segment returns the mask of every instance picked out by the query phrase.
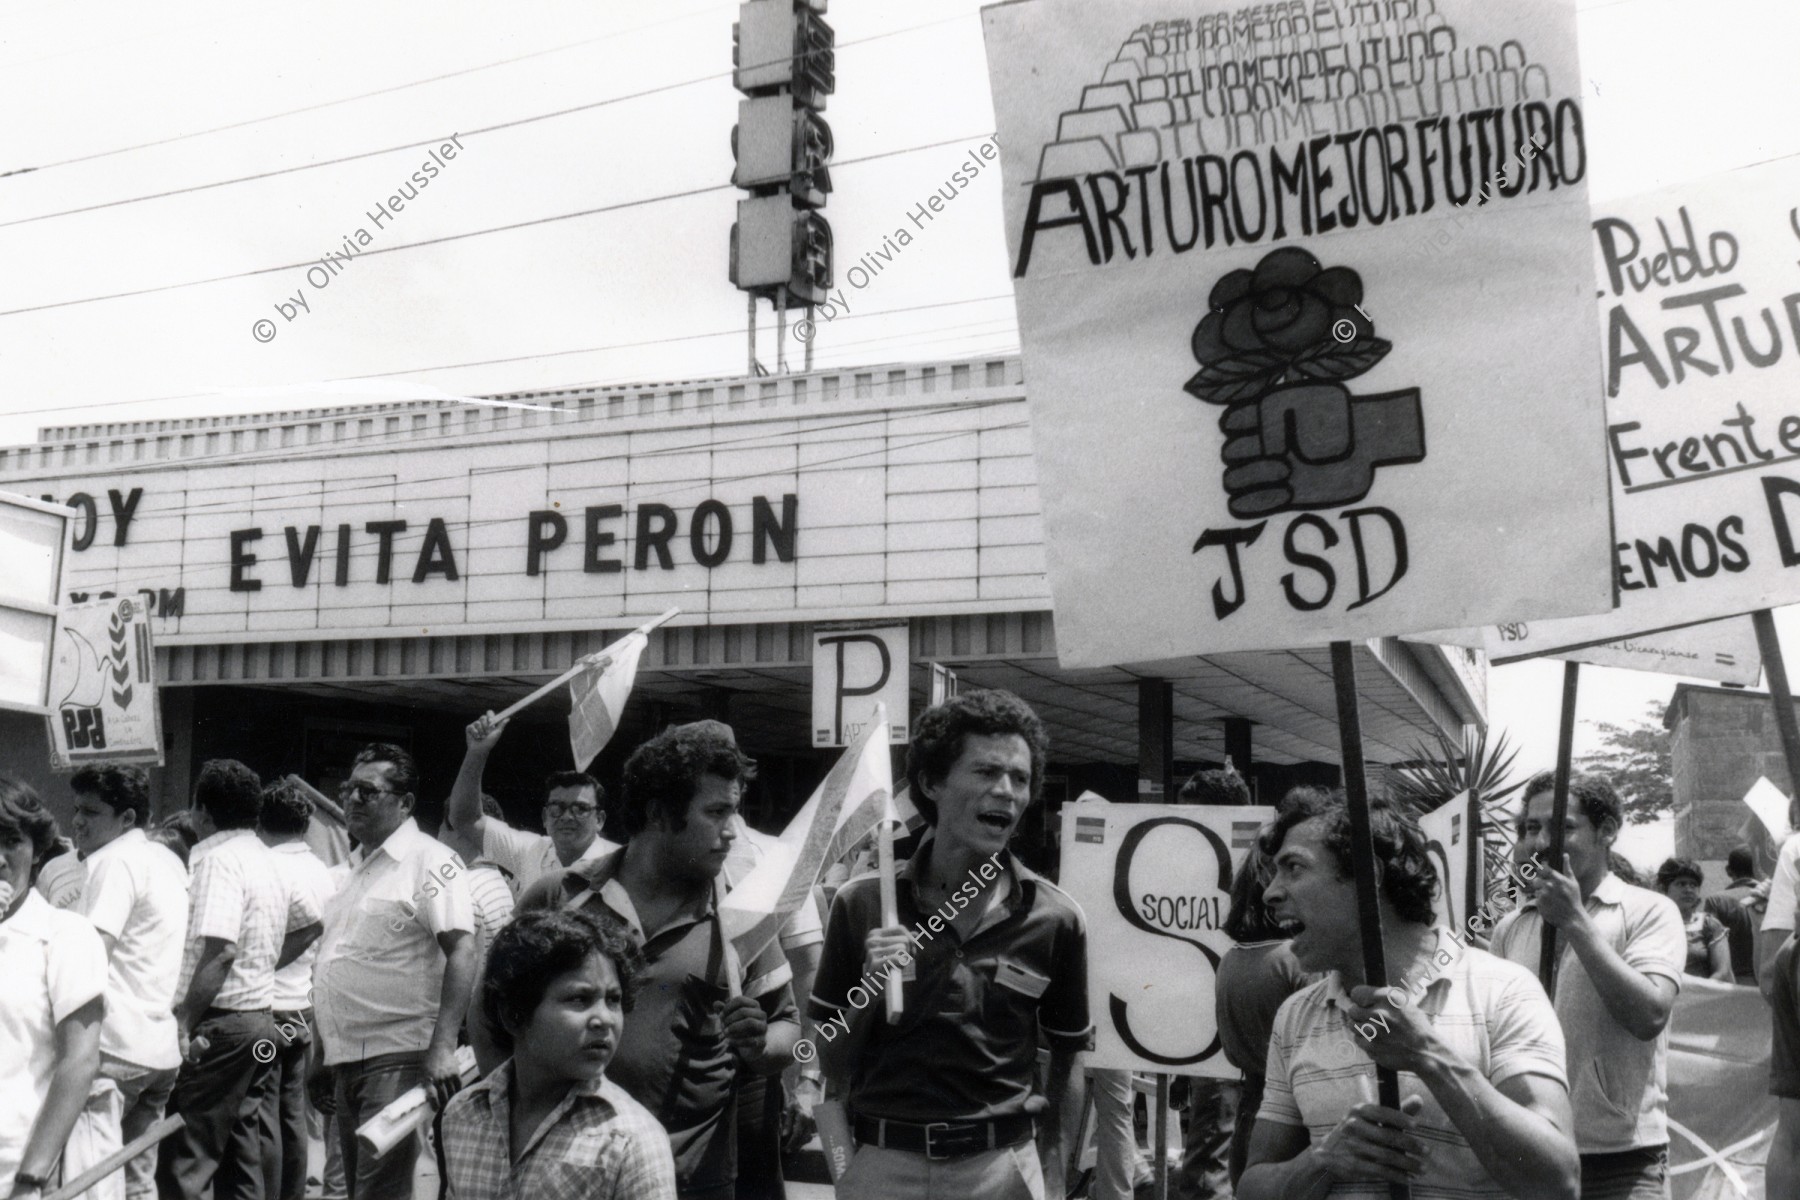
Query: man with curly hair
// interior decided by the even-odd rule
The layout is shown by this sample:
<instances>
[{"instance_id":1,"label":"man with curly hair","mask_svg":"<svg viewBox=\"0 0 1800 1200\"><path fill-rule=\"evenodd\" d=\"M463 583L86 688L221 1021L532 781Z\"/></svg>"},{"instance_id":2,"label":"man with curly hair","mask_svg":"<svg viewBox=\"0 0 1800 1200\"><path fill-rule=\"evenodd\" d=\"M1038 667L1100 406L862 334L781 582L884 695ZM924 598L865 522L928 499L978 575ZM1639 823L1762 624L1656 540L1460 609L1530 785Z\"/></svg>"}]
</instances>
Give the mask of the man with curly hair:
<instances>
[{"instance_id":1,"label":"man with curly hair","mask_svg":"<svg viewBox=\"0 0 1800 1200\"><path fill-rule=\"evenodd\" d=\"M634 750L624 769L620 816L628 839L624 848L543 878L522 894L517 910L581 909L621 922L646 960L637 1008L621 1034L607 1075L660 1120L672 1141L680 1200L733 1200L737 1176L734 1088L740 1069L751 1075L777 1074L789 1064L799 1032L788 964L776 943L748 963L739 959L717 913L725 891L724 868L735 834L744 784L754 776L754 763L740 752L730 729L715 720L670 728ZM484 1068L494 1061L492 1021L470 1022Z\"/></svg>"},{"instance_id":2,"label":"man with curly hair","mask_svg":"<svg viewBox=\"0 0 1800 1200\"><path fill-rule=\"evenodd\" d=\"M1686 926L1675 903L1666 896L1622 881L1610 861L1611 848L1623 821L1623 805L1613 786L1599 774L1580 775L1569 783L1562 863L1549 863L1554 777L1543 771L1525 784L1524 830L1539 868L1527 884L1534 898L1501 920L1493 932L1492 951L1534 971L1539 967L1541 936L1546 923L1557 931L1559 955L1553 979L1555 1010L1569 1045L1568 1069L1580 1151L1583 1200L1654 1200L1668 1195L1667 1027L1687 958Z\"/></svg>"},{"instance_id":3,"label":"man with curly hair","mask_svg":"<svg viewBox=\"0 0 1800 1200\"><path fill-rule=\"evenodd\" d=\"M915 725L906 767L913 797L931 830L898 873L898 924L883 921L878 877L853 878L835 896L811 1006L826 1075L848 1098L858 1150L837 1185L839 1200L1037 1200L1064 1195L1064 1098L1071 1094L1078 1053L1089 1045L1085 927L1080 909L1066 894L1019 863L1006 846L1042 784L1048 742L1042 721L1019 697L997 690L965 693L927 711ZM890 964L900 966L904 1014L896 1025L884 1018ZM1040 1091L1036 1069L1040 1035L1051 1049L1048 1078Z\"/></svg>"},{"instance_id":4,"label":"man with curly hair","mask_svg":"<svg viewBox=\"0 0 1800 1200\"><path fill-rule=\"evenodd\" d=\"M1340 795L1290 801L1259 841L1276 872L1263 897L1302 969L1326 976L1289 997L1277 1011L1265 1069L1265 1091L1236 1195L1244 1200L1333 1195L1384 1196L1389 1182L1409 1183L1415 1200L1451 1197L1574 1200L1579 1179L1561 1033L1548 999L1530 971L1464 944L1453 931L1435 926L1432 899L1438 883L1418 826L1379 802L1370 811L1379 886L1383 950L1390 986L1381 990L1366 985L1356 883L1351 874L1351 827L1346 803ZM1401 1108L1376 1103L1378 1066L1399 1072Z\"/></svg>"}]
</instances>

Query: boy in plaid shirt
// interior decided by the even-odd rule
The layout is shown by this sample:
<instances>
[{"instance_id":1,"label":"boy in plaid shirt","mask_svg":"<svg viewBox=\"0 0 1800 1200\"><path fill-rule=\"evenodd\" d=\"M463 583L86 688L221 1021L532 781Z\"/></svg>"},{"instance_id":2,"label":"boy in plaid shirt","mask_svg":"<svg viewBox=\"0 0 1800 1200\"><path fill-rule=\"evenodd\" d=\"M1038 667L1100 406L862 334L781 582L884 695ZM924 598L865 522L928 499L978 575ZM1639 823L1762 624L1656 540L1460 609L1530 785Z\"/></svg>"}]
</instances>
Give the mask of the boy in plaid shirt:
<instances>
[{"instance_id":1,"label":"boy in plaid shirt","mask_svg":"<svg viewBox=\"0 0 1800 1200\"><path fill-rule=\"evenodd\" d=\"M490 948L480 1001L503 1049L510 1042L512 1057L478 1083L457 1094L442 1114L437 1142L446 1197L469 1200L676 1200L675 1168L667 1134L653 1115L602 1074L616 1049L642 958L620 926L580 910L543 910L526 913L499 932Z\"/></svg>"}]
</instances>

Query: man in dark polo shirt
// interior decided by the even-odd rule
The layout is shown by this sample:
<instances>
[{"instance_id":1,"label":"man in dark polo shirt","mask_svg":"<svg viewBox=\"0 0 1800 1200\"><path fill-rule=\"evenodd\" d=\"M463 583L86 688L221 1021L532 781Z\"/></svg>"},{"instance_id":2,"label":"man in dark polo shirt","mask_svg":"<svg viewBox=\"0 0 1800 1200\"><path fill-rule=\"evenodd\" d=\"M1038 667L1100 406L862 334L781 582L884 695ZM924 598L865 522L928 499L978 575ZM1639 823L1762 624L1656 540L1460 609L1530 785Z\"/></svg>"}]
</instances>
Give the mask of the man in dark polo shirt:
<instances>
[{"instance_id":1,"label":"man in dark polo shirt","mask_svg":"<svg viewBox=\"0 0 1800 1200\"><path fill-rule=\"evenodd\" d=\"M639 992L606 1075L657 1116L671 1137L681 1200L732 1200L736 1170L733 1086L740 1060L749 1071L777 1074L792 1061L799 1029L786 960L775 942L752 962L739 961L716 916L743 783L754 776L754 764L740 753L728 726L706 721L670 729L636 749L624 768L621 815L627 846L543 879L523 893L517 909L577 907L610 914L625 925L646 959Z\"/></svg>"},{"instance_id":2,"label":"man in dark polo shirt","mask_svg":"<svg viewBox=\"0 0 1800 1200\"><path fill-rule=\"evenodd\" d=\"M964 693L928 711L916 724L907 762L912 796L932 830L898 874L898 925L883 923L877 875L850 880L835 897L811 1005L825 1071L839 1093L846 1092L858 1149L836 1189L839 1200L1037 1200L1064 1196L1062 1101L1069 1094L1078 1054L1089 1043L1084 919L1074 901L1009 855L1007 841L1041 787L1046 748L1045 728L1028 706L1007 691ZM903 968L904 1015L888 1025L882 993L890 962ZM1052 1049L1047 1085L1040 1094L1035 1075L1040 1034Z\"/></svg>"}]
</instances>

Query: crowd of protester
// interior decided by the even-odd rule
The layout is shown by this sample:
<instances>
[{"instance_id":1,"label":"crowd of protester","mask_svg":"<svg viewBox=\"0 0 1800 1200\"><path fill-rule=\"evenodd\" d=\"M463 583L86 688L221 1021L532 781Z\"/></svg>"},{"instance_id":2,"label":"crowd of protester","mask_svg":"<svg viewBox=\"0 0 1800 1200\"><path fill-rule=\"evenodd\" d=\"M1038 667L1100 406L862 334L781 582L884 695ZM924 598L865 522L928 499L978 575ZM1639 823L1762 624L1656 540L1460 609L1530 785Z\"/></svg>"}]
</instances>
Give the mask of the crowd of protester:
<instances>
[{"instance_id":1,"label":"crowd of protester","mask_svg":"<svg viewBox=\"0 0 1800 1200\"><path fill-rule=\"evenodd\" d=\"M342 863L321 858L310 836L330 803L289 778L267 783L232 759L204 763L186 809L153 823L148 775L136 766L88 766L74 774L70 838L28 786L0 779L0 1197L34 1200L178 1114L182 1122L85 1194L107 1200L409 1198L423 1174L452 1197L764 1200L783 1196L782 1150L807 1139L818 1098L845 1101L854 1149L835 1185L842 1200L1045 1200L1081 1188L1094 1200L1146 1195L1131 1073L1091 1068L1085 919L1076 903L1007 848L1044 783L1045 727L1016 696L992 690L964 694L921 715L907 757L908 785L927 827L884 898L871 836L830 867L761 953L744 962L720 917L726 894L777 848L738 813L756 766L719 721L673 726L632 751L615 805L591 775L557 771L543 783L542 834L510 826L482 780L506 722L476 719L436 836L419 827L420 770L402 747L373 743L355 756L333 812L353 848ZM1170 1193L1185 1200L1386 1194L1391 1181L1429 1197L1667 1197L1669 1020L1684 979L1760 986L1773 1011L1772 1094L1780 1101L1766 1194L1800 1196L1800 1024L1793 949L1800 837L1782 847L1772 881L1758 880L1748 848L1731 854L1725 886L1710 895L1701 863L1673 857L1642 881L1614 851L1624 809L1605 778L1579 775L1570 786L1559 861L1551 861L1553 781L1546 773L1523 787L1513 865L1525 893L1494 923L1449 930L1433 915L1438 879L1413 816L1381 799L1370 806L1388 987L1368 987L1343 793L1294 788L1234 874L1214 992L1219 1045L1238 1078L1184 1080L1185 1137ZM437 1119L380 1154L358 1140L358 1128L416 1089ZM1180 803L1248 805L1250 789L1230 768L1196 774ZM1550 930L1561 947L1550 992L1539 979L1540 945ZM1376 1099L1376 1067L1399 1073L1398 1108ZM1092 1130L1093 1171L1077 1180L1079 1128ZM890 1021L882 991L900 980L906 1011ZM309 1172L310 1143L323 1143L323 1169Z\"/></svg>"}]
</instances>

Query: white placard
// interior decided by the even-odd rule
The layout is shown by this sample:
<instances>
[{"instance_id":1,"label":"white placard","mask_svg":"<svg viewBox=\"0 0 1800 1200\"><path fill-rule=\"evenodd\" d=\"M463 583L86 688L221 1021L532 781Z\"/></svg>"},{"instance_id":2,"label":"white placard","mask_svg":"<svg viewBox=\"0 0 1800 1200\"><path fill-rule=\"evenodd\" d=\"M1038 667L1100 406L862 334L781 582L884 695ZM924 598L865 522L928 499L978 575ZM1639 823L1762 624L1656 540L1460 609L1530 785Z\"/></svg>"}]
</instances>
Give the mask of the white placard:
<instances>
[{"instance_id":1,"label":"white placard","mask_svg":"<svg viewBox=\"0 0 1800 1200\"><path fill-rule=\"evenodd\" d=\"M877 719L877 705L886 705L891 744L904 744L909 740L910 664L909 626L903 624L844 628L818 627L813 636L812 744L816 747L843 747L853 741L865 725Z\"/></svg>"},{"instance_id":2,"label":"white placard","mask_svg":"<svg viewBox=\"0 0 1800 1200\"><path fill-rule=\"evenodd\" d=\"M130 597L65 605L58 618L49 694L52 710L47 718L54 768L68 771L88 762L142 762L162 765L163 755L149 616L142 602Z\"/></svg>"},{"instance_id":3,"label":"white placard","mask_svg":"<svg viewBox=\"0 0 1800 1200\"><path fill-rule=\"evenodd\" d=\"M1438 874L1440 887L1434 905L1437 922L1461 933L1468 915L1469 879L1473 872L1479 886L1481 857L1474 831L1474 810L1470 794L1465 791L1418 820L1427 841L1427 852Z\"/></svg>"},{"instance_id":4,"label":"white placard","mask_svg":"<svg viewBox=\"0 0 1800 1200\"><path fill-rule=\"evenodd\" d=\"M1547 654L1542 657L1589 664L1706 679L1721 683L1749 686L1758 683L1763 663L1751 619L1740 617L1630 637L1622 640ZM1532 642L1532 623L1520 622L1488 627L1482 631L1491 661L1497 666L1531 656L1519 652L1518 646Z\"/></svg>"},{"instance_id":5,"label":"white placard","mask_svg":"<svg viewBox=\"0 0 1800 1200\"><path fill-rule=\"evenodd\" d=\"M1235 1079L1239 1071L1225 1060L1217 1034L1213 998L1217 964L1233 943L1222 928L1229 909L1231 881L1260 828L1276 814L1267 807L1081 803L1063 808L1061 885L1081 906L1088 920L1089 1007L1097 1031L1091 1066Z\"/></svg>"},{"instance_id":6,"label":"white placard","mask_svg":"<svg viewBox=\"0 0 1800 1200\"><path fill-rule=\"evenodd\" d=\"M1248 4L1034 0L983 9L1005 178L1006 211L1063 664L1092 666L1604 611L1611 603L1601 403L1578 65L1572 0L1323 3L1292 12Z\"/></svg>"},{"instance_id":7,"label":"white placard","mask_svg":"<svg viewBox=\"0 0 1800 1200\"><path fill-rule=\"evenodd\" d=\"M1780 846L1792 831L1788 819L1790 811L1790 798L1765 777L1760 777L1743 798L1743 802L1748 806L1768 831L1776 846Z\"/></svg>"},{"instance_id":8,"label":"white placard","mask_svg":"<svg viewBox=\"0 0 1800 1200\"><path fill-rule=\"evenodd\" d=\"M1529 634L1506 645L1508 655L1533 654L1800 601L1800 387L1800 225L1793 208L1800 195L1800 162L1779 159L1601 208L1591 241L1599 285L1612 499L1617 529L1612 554L1620 606L1608 615L1564 621L1526 620Z\"/></svg>"}]
</instances>

